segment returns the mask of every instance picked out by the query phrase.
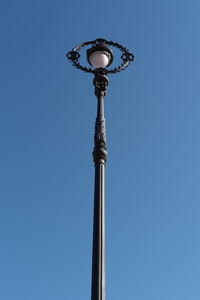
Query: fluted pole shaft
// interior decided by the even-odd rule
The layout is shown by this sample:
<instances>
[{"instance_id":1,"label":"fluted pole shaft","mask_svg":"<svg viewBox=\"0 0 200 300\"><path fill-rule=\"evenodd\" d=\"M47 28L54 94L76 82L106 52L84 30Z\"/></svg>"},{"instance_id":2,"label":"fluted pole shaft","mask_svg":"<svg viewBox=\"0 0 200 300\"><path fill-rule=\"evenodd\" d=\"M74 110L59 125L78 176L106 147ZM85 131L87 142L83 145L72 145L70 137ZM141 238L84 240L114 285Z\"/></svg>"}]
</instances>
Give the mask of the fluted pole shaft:
<instances>
[{"instance_id":1,"label":"fluted pole shaft","mask_svg":"<svg viewBox=\"0 0 200 300\"><path fill-rule=\"evenodd\" d=\"M104 182L106 158L107 157L106 146L105 122L104 115L104 97L106 93L106 88L108 84L108 78L104 75L96 75L94 81L95 90L95 94L97 97L97 114L95 126L94 146L93 157L94 162L95 166L95 177L94 200L94 210L93 233L93 244L92 267L92 283L91 300L105 300L105 197Z\"/></svg>"}]
</instances>

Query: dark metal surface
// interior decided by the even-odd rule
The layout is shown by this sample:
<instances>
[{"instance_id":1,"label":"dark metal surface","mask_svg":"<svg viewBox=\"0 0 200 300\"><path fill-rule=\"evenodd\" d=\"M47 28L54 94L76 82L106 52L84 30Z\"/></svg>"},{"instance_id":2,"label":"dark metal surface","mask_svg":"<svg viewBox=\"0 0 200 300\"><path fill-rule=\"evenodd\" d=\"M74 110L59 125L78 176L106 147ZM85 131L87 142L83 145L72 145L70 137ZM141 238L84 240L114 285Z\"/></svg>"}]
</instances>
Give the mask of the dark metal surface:
<instances>
[{"instance_id":1,"label":"dark metal surface","mask_svg":"<svg viewBox=\"0 0 200 300\"><path fill-rule=\"evenodd\" d=\"M106 76L104 75L96 75L93 82L95 87L95 96L96 94L98 100L97 109L97 116L96 118L95 129L94 144L93 159L96 167L96 164L101 163L105 164L106 162L107 155L106 148L106 136L105 129L104 108L104 97L106 94L106 89L108 84L108 80Z\"/></svg>"},{"instance_id":2,"label":"dark metal surface","mask_svg":"<svg viewBox=\"0 0 200 300\"><path fill-rule=\"evenodd\" d=\"M95 40L82 43L75 47L71 51L66 54L67 58L71 61L74 66L79 69L88 73L92 73L95 74L100 72L100 70L102 74L107 74L111 73L113 74L121 71L128 67L128 66L134 59L134 54L130 53L128 49L117 43L112 41L108 41L100 38ZM122 53L121 57L122 63L118 66L112 69L93 69L82 66L81 65L79 61L80 55L79 50L80 52L80 49L88 45L92 45L92 47L99 46L112 46L119 49Z\"/></svg>"},{"instance_id":3,"label":"dark metal surface","mask_svg":"<svg viewBox=\"0 0 200 300\"><path fill-rule=\"evenodd\" d=\"M96 39L96 40L83 43L73 48L72 51L68 52L66 56L71 62L77 68L88 73L93 73L95 76L93 82L95 89L95 94L97 97L97 114L95 127L93 158L95 166L95 177L94 200L94 209L93 232L93 243L92 266L92 281L91 300L105 300L105 205L104 186L105 166L107 157L106 144L105 122L104 113L104 97L105 97L108 84L107 74L111 74L119 72L125 69L134 59L134 55L130 53L128 49L117 43L103 39ZM112 69L101 68L93 69L81 66L79 61L80 55L80 49L89 45L93 46L87 51L87 59L89 59L88 55L90 55L92 51L96 51L103 48L111 55L111 61L113 58L112 50L108 46L114 47L118 49L122 52L121 56L122 64Z\"/></svg>"},{"instance_id":4,"label":"dark metal surface","mask_svg":"<svg viewBox=\"0 0 200 300\"><path fill-rule=\"evenodd\" d=\"M104 75L96 75L93 82L95 87L95 94L97 97L97 114L95 126L94 145L93 158L95 166L95 178L94 201L94 210L93 233L93 246L92 269L92 279L91 300L105 300L105 208L104 183L105 165L107 156L106 145L105 118L104 120L104 97L106 94L106 90L108 83L108 78Z\"/></svg>"}]
</instances>

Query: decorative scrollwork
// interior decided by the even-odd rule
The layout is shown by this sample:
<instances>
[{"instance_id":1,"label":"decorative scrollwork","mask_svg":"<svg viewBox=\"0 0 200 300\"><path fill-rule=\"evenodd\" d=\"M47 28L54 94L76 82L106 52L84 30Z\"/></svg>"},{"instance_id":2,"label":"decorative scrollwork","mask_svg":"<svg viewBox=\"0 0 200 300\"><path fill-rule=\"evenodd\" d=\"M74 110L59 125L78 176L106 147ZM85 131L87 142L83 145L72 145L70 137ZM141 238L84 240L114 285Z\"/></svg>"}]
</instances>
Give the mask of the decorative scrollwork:
<instances>
[{"instance_id":1,"label":"decorative scrollwork","mask_svg":"<svg viewBox=\"0 0 200 300\"><path fill-rule=\"evenodd\" d=\"M82 43L75 47L71 51L66 54L67 57L72 63L76 68L88 73L98 74L99 73L106 75L107 74L113 74L121 71L128 67L128 66L134 59L134 55L130 53L128 49L117 43L112 41L108 41L104 39L100 38L95 40ZM122 61L121 65L112 69L99 69L93 69L81 66L79 62L80 54L79 52L81 48L82 48L89 45L95 46L96 45L103 45L112 46L120 50L122 53L121 57Z\"/></svg>"},{"instance_id":2,"label":"decorative scrollwork","mask_svg":"<svg viewBox=\"0 0 200 300\"><path fill-rule=\"evenodd\" d=\"M95 95L98 97L107 95L106 94L107 87L109 82L107 77L108 76L104 75L104 69L99 69L100 71L100 73L95 74L95 76L93 82L95 89Z\"/></svg>"},{"instance_id":3,"label":"decorative scrollwork","mask_svg":"<svg viewBox=\"0 0 200 300\"><path fill-rule=\"evenodd\" d=\"M130 52L126 52L122 54L121 57L121 58L125 64L127 61L131 61L130 62L134 60L134 58L133 54L129 53Z\"/></svg>"},{"instance_id":4,"label":"decorative scrollwork","mask_svg":"<svg viewBox=\"0 0 200 300\"><path fill-rule=\"evenodd\" d=\"M106 164L107 155L106 146L106 142L105 123L105 119L98 116L97 115L95 126L95 131L94 142L95 144L93 154L93 160L95 164L102 163Z\"/></svg>"},{"instance_id":5,"label":"decorative scrollwork","mask_svg":"<svg viewBox=\"0 0 200 300\"><path fill-rule=\"evenodd\" d=\"M80 56L80 54L76 51L71 51L67 53L67 58L74 62L78 62L78 60Z\"/></svg>"},{"instance_id":6,"label":"decorative scrollwork","mask_svg":"<svg viewBox=\"0 0 200 300\"><path fill-rule=\"evenodd\" d=\"M105 41L107 40L100 38L98 40L97 38L94 42L94 44L99 45L107 42Z\"/></svg>"},{"instance_id":7,"label":"decorative scrollwork","mask_svg":"<svg viewBox=\"0 0 200 300\"><path fill-rule=\"evenodd\" d=\"M105 118L101 119L97 117L95 125L95 145L100 144L104 144L105 146L106 142L105 125Z\"/></svg>"}]
</instances>

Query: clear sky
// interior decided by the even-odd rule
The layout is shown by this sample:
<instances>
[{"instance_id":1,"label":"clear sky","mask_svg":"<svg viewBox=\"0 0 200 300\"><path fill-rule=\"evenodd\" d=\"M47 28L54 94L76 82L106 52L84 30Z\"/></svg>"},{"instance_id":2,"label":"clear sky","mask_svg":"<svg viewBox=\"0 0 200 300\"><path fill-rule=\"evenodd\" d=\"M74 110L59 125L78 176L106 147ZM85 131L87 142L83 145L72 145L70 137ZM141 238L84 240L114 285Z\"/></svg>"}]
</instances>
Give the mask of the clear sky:
<instances>
[{"instance_id":1,"label":"clear sky","mask_svg":"<svg viewBox=\"0 0 200 300\"><path fill-rule=\"evenodd\" d=\"M92 159L93 138L96 104L92 82L93 76L77 70L66 60L65 53L81 42L101 37L121 43L129 48L136 56L135 62L125 71L111 76L105 103L108 157L106 169L106 299L111 300L131 299L144 300L200 300L200 99L200 16L200 4L199 0L181 1L175 0L79 1L48 1L2 0L0 7L1 45L0 50L0 216L0 300L65 300L90 299L94 171Z\"/></svg>"}]
</instances>

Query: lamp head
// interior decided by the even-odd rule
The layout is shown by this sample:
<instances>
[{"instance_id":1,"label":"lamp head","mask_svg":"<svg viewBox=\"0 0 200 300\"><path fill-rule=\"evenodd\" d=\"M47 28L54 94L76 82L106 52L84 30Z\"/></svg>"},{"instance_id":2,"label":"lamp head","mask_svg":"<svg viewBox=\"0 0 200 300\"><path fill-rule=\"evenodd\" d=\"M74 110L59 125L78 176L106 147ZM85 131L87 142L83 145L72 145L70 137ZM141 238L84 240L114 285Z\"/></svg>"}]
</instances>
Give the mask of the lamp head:
<instances>
[{"instance_id":1,"label":"lamp head","mask_svg":"<svg viewBox=\"0 0 200 300\"><path fill-rule=\"evenodd\" d=\"M111 49L105 45L103 44L98 44L100 45L96 45L91 48L87 50L87 59L89 64L95 69L101 68L105 69L106 67L110 66L113 60L113 54Z\"/></svg>"}]
</instances>

